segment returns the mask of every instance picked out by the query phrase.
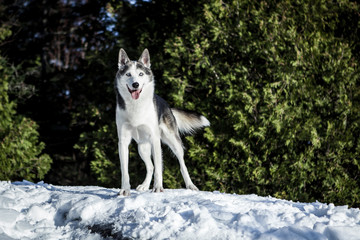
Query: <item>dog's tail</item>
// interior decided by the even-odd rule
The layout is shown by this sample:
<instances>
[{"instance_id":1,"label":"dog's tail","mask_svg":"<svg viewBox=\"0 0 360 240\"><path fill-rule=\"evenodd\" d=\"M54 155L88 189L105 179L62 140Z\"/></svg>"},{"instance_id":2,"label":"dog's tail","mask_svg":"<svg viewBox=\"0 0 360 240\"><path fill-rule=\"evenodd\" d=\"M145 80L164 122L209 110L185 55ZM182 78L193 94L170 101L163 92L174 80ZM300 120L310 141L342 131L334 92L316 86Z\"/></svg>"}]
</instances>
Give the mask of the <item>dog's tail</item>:
<instances>
[{"instance_id":1,"label":"dog's tail","mask_svg":"<svg viewBox=\"0 0 360 240\"><path fill-rule=\"evenodd\" d=\"M199 114L192 112L184 111L179 109L173 108L172 107L172 112L176 120L176 122L178 126L179 131L182 133L193 133L198 129L203 127L210 126L210 123L207 118Z\"/></svg>"}]
</instances>

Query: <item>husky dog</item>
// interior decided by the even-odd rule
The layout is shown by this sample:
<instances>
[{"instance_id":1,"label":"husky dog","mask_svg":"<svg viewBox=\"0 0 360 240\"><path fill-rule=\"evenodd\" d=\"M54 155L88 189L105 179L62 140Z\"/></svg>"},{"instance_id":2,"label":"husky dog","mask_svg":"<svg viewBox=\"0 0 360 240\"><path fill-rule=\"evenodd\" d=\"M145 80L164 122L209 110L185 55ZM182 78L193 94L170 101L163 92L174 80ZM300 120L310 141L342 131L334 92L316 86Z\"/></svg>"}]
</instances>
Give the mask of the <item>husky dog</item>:
<instances>
[{"instance_id":1,"label":"husky dog","mask_svg":"<svg viewBox=\"0 0 360 240\"><path fill-rule=\"evenodd\" d=\"M118 144L121 169L121 189L118 195L130 196L130 184L128 170L129 153L128 146L133 138L138 144L138 151L146 166L147 173L145 179L142 184L137 187L138 191L148 191L154 171L154 177L153 192L163 192L162 169L163 171L162 159L161 141L169 146L179 160L182 175L187 189L198 190L191 180L183 158L184 154L183 147L179 132L191 133L196 129L211 125L204 116L169 107L165 100L154 93L155 83L153 74L150 68L150 57L147 49L144 50L138 61L131 61L124 50L120 48L118 62L118 70L115 81L115 89L117 102L116 109L116 122L119 141ZM154 167L151 159L151 155L154 162Z\"/></svg>"}]
</instances>

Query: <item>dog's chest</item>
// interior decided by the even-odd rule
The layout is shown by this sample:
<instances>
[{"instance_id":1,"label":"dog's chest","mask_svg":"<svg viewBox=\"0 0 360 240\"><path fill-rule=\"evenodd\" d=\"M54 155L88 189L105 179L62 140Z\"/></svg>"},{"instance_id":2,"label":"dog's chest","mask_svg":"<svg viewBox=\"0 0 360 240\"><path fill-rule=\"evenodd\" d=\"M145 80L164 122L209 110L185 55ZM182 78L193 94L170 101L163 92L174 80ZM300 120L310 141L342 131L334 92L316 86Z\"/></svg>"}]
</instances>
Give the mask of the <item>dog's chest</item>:
<instances>
[{"instance_id":1,"label":"dog's chest","mask_svg":"<svg viewBox=\"0 0 360 240\"><path fill-rule=\"evenodd\" d=\"M125 129L131 133L131 137L137 142L148 141L154 134L157 135L159 134L159 128L157 114L154 104L134 104L132 105L128 104L126 110L119 109L118 107L116 117L118 128Z\"/></svg>"},{"instance_id":2,"label":"dog's chest","mask_svg":"<svg viewBox=\"0 0 360 240\"><path fill-rule=\"evenodd\" d=\"M157 116L156 118L157 114L155 108L153 104L149 104L145 105L140 104L134 105L136 104L128 106L125 112L127 122L134 127L136 127L140 125L149 125L156 124Z\"/></svg>"}]
</instances>

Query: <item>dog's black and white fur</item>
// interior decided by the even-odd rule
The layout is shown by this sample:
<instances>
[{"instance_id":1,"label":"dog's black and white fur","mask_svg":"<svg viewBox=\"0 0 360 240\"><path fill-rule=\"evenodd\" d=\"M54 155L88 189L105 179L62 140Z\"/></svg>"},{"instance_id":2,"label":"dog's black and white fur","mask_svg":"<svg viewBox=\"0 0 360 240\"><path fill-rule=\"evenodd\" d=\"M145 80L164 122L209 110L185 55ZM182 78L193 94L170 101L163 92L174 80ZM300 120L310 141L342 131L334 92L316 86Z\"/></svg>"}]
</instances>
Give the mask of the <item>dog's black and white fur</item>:
<instances>
[{"instance_id":1,"label":"dog's black and white fur","mask_svg":"<svg viewBox=\"0 0 360 240\"><path fill-rule=\"evenodd\" d=\"M147 172L144 182L136 188L139 191L145 191L149 189L153 173L154 171L154 179L153 192L163 192L162 167L162 160L161 141L169 146L179 160L182 175L187 189L198 190L191 180L183 158L184 154L183 147L179 132L184 132L191 133L196 129L211 125L204 116L195 113L191 113L169 107L165 100L154 93L155 84L153 74L150 68L150 56L146 48L138 61L131 61L124 50L120 48L118 63L118 70L115 81L115 87L117 103L116 110L116 120L119 142L118 144L122 178L121 179L121 189L118 195L130 196L130 184L128 170L128 146L133 138L138 144L138 151L146 166ZM151 155L154 162L154 167L151 159Z\"/></svg>"}]
</instances>

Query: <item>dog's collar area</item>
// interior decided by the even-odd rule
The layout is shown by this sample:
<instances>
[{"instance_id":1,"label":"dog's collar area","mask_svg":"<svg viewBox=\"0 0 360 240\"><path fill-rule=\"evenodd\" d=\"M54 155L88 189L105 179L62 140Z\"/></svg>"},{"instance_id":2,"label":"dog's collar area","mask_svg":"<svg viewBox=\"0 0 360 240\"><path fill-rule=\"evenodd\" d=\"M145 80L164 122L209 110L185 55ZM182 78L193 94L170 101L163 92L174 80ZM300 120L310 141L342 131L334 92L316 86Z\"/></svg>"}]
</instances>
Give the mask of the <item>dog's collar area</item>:
<instances>
[{"instance_id":1,"label":"dog's collar area","mask_svg":"<svg viewBox=\"0 0 360 240\"><path fill-rule=\"evenodd\" d=\"M133 89L135 90L130 89L128 85L127 84L127 88L133 99L136 100L139 98L141 91L142 93L142 88L140 89Z\"/></svg>"}]
</instances>

